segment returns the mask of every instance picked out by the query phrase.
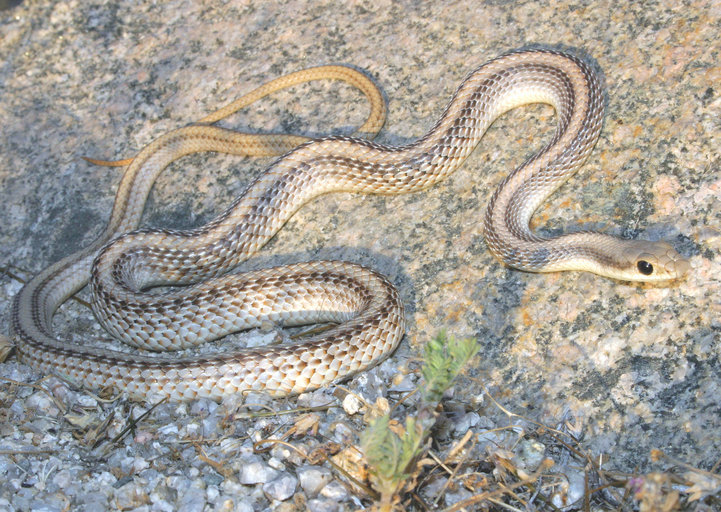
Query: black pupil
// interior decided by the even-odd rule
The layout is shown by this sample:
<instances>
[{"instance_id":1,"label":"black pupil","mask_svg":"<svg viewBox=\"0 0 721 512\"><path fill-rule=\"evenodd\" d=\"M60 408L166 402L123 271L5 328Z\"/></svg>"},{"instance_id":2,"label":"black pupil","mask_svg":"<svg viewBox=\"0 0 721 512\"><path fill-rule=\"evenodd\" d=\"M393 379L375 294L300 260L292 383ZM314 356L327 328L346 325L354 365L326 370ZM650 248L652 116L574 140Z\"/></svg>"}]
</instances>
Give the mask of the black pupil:
<instances>
[{"instance_id":1,"label":"black pupil","mask_svg":"<svg viewBox=\"0 0 721 512\"><path fill-rule=\"evenodd\" d=\"M640 272L641 273L645 275L651 275L653 272L653 265L645 260L641 260L637 262L637 267Z\"/></svg>"}]
</instances>

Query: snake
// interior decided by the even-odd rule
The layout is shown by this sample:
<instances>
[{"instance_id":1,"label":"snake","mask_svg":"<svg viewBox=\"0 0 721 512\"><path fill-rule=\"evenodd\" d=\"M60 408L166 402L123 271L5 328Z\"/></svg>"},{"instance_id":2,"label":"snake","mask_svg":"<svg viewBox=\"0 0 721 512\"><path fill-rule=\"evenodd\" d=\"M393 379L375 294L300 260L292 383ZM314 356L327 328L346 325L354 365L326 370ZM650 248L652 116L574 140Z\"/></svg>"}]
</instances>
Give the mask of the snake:
<instances>
[{"instance_id":1,"label":"snake","mask_svg":"<svg viewBox=\"0 0 721 512\"><path fill-rule=\"evenodd\" d=\"M316 389L349 378L389 356L405 334L405 313L398 289L383 275L362 265L340 261L309 261L237 274L229 271L259 251L301 206L317 196L333 192L391 195L421 191L443 180L463 163L495 120L510 109L533 103L547 103L555 109L558 125L549 143L504 178L491 197L482 223L488 248L504 265L528 272L586 271L620 281L665 281L683 277L690 265L669 243L624 239L598 232L571 232L550 238L538 235L528 226L535 209L581 167L599 138L604 114L604 88L599 71L582 57L565 50L534 48L511 51L478 67L464 78L437 122L422 138L405 145L389 147L360 137L334 136L286 142L301 142L271 163L222 214L203 226L189 230L137 229L149 190L158 174L170 163L185 155L200 152L243 153L237 132L211 124L235 108L160 136L132 159L120 183L109 222L103 234L88 247L47 268L24 285L13 301L11 327L19 360L41 371L58 375L90 389L112 388L136 400L186 400L203 397L219 400L228 395L256 390L280 397ZM93 313L107 331L138 349L119 350L58 340L53 332L52 319L58 307L89 282ZM328 323L330 328L296 342L191 355L154 352L187 349L236 331L267 325L294 326ZM250 145L268 145L262 137Z\"/></svg>"}]
</instances>

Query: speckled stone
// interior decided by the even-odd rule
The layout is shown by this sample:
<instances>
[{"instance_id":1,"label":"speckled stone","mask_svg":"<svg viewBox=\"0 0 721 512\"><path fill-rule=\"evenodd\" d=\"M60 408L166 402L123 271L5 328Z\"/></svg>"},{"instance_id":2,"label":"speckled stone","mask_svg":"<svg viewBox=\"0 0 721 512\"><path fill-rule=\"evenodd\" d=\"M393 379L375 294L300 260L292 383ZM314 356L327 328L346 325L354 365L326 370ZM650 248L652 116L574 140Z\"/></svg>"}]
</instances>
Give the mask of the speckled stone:
<instances>
[{"instance_id":1,"label":"speckled stone","mask_svg":"<svg viewBox=\"0 0 721 512\"><path fill-rule=\"evenodd\" d=\"M480 339L483 351L454 396L472 404L484 385L507 409L550 425L568 424L581 433L583 447L615 469L648 468L650 448L658 448L689 463L711 468L721 450L721 319L721 105L720 4L713 0L664 0L623 4L588 0L540 8L538 2L450 1L446 2L378 1L324 2L297 0L277 2L226 1L110 2L73 0L24 3L0 14L0 110L3 128L0 143L1 265L25 277L88 243L100 231L109 214L120 171L88 165L80 157L120 158L131 156L157 136L200 117L251 88L281 74L324 63L348 63L366 70L385 89L390 117L378 140L392 145L415 140L431 127L459 82L471 68L507 50L536 43L581 49L603 68L608 89L607 115L601 138L584 168L536 215L535 224L542 234L586 227L637 238L670 239L694 266L685 281L664 286L630 285L579 273L536 275L505 269L487 252L480 224L490 193L506 174L547 140L555 126L552 109L545 107L521 108L499 119L461 170L429 191L407 196L369 197L335 193L303 207L248 267L316 258L342 258L371 266L384 273L397 285L407 306L408 335L394 357L400 366L439 330ZM222 211L269 162L198 154L176 163L157 181L143 225L178 228L200 225ZM351 133L366 113L361 96L346 86L321 84L276 94L224 124L256 131L297 131L310 134ZM57 319L59 335L76 341L103 336L89 313L79 304L67 304ZM0 274L0 331L7 334L10 300L20 286L9 274ZM499 412L486 400L475 412L485 417Z\"/></svg>"}]
</instances>

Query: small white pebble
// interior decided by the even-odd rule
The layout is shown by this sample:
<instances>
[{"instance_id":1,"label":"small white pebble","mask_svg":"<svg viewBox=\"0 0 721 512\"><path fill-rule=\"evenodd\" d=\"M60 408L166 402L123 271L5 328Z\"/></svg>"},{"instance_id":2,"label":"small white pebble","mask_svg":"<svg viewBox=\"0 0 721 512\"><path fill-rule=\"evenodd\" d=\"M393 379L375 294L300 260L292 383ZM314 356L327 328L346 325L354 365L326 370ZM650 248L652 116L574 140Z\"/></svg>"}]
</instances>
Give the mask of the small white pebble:
<instances>
[{"instance_id":1,"label":"small white pebble","mask_svg":"<svg viewBox=\"0 0 721 512\"><path fill-rule=\"evenodd\" d=\"M363 404L356 395L348 393L344 398L342 404L344 411L350 416L354 415L361 411Z\"/></svg>"},{"instance_id":2,"label":"small white pebble","mask_svg":"<svg viewBox=\"0 0 721 512\"><path fill-rule=\"evenodd\" d=\"M296 489L298 482L297 478L287 473L282 473L275 479L263 485L263 491L269 499L283 501L289 498L295 494Z\"/></svg>"},{"instance_id":3,"label":"small white pebble","mask_svg":"<svg viewBox=\"0 0 721 512\"><path fill-rule=\"evenodd\" d=\"M324 497L338 502L348 499L349 495L347 490L339 481L333 480L323 487L320 492L320 495Z\"/></svg>"},{"instance_id":4,"label":"small white pebble","mask_svg":"<svg viewBox=\"0 0 721 512\"><path fill-rule=\"evenodd\" d=\"M259 457L255 457L254 460L248 461L243 461L238 477L239 482L243 484L249 485L261 483L266 483L270 481L278 475L278 471L265 464Z\"/></svg>"},{"instance_id":5,"label":"small white pebble","mask_svg":"<svg viewBox=\"0 0 721 512\"><path fill-rule=\"evenodd\" d=\"M329 469L322 467L305 465L297 468L297 473L300 483L300 484L307 496L312 497L316 496L321 490L325 486L332 480L332 475Z\"/></svg>"}]
</instances>

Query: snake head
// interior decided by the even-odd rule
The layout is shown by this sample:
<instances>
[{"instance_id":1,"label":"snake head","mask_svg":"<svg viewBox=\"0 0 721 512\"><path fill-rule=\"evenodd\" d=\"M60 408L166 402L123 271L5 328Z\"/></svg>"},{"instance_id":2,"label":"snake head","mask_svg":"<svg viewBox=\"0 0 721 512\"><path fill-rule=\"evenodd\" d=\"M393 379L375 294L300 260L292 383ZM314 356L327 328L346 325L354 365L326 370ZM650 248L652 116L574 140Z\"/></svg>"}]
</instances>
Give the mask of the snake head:
<instances>
[{"instance_id":1,"label":"snake head","mask_svg":"<svg viewBox=\"0 0 721 512\"><path fill-rule=\"evenodd\" d=\"M624 250L625 262L621 271L623 275L618 277L625 280L650 282L671 280L683 277L690 268L690 262L683 257L667 242L634 241Z\"/></svg>"}]
</instances>

